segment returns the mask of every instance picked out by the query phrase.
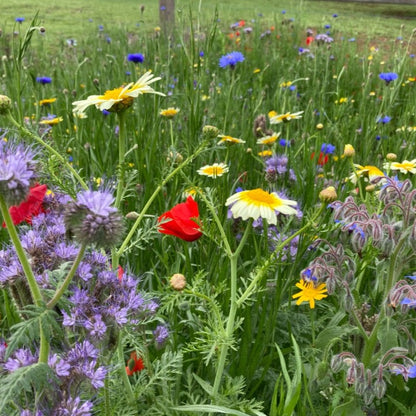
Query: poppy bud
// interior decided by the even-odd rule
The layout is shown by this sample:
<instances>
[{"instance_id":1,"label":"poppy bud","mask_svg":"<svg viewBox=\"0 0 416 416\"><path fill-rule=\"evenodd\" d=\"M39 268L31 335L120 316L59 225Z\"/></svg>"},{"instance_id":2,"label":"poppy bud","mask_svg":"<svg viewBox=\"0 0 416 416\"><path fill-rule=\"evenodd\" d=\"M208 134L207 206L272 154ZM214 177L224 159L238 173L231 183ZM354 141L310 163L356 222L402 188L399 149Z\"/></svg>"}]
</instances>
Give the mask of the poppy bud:
<instances>
[{"instance_id":1,"label":"poppy bud","mask_svg":"<svg viewBox=\"0 0 416 416\"><path fill-rule=\"evenodd\" d=\"M184 275L179 273L175 273L170 279L170 286L175 290L180 291L184 289L186 285L186 279Z\"/></svg>"}]
</instances>

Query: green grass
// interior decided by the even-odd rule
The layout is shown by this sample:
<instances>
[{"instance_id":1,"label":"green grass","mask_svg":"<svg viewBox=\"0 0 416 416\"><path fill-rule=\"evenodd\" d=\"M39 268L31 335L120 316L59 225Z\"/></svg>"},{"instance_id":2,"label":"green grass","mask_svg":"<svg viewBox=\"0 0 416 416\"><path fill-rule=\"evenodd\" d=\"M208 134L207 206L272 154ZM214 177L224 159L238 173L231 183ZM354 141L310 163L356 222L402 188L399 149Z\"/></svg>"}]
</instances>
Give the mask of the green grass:
<instances>
[{"instance_id":1,"label":"green grass","mask_svg":"<svg viewBox=\"0 0 416 416\"><path fill-rule=\"evenodd\" d=\"M248 23L253 19L280 25L281 21L288 18L294 18L300 25L313 27L319 31L326 24L334 25L346 36L357 36L384 40L401 36L407 40L415 24L416 13L412 5L383 5L303 0L282 0L278 2L271 0L264 0L254 3L250 0L220 2L203 0L176 0L177 22L192 9L193 16L205 26L210 22L216 9L225 29L231 22L245 19ZM106 33L110 34L116 30L121 29L133 33L142 33L138 26L150 33L159 23L159 13L157 0L144 0L140 2L133 0L121 0L116 3L110 0L96 0L46 1L42 2L23 0L10 0L3 3L0 24L4 34L10 32L13 27L15 17L22 16L30 20L38 10L41 23L46 29L47 47L53 49L65 39L73 38L78 39L95 33L98 25L103 25ZM339 15L336 21L331 17L335 12ZM140 12L140 5L144 5L144 14ZM260 20L259 14L264 15ZM284 9L286 14L282 15Z\"/></svg>"}]
</instances>

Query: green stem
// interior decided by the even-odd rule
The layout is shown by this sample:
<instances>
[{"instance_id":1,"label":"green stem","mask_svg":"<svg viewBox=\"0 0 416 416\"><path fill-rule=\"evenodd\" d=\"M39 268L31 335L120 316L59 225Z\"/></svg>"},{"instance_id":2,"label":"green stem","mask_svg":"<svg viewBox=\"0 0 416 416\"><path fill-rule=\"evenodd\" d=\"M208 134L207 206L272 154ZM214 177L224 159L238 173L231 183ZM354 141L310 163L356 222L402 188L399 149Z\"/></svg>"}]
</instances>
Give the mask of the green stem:
<instances>
[{"instance_id":1,"label":"green stem","mask_svg":"<svg viewBox=\"0 0 416 416\"><path fill-rule=\"evenodd\" d=\"M275 262L275 258L277 253L278 253L296 237L301 234L313 225L315 221L322 213L326 207L326 203L322 203L321 207L309 221L308 223L301 228L278 245L257 273L247 288L237 301L238 306L242 305L252 293L258 283L263 277L266 271L267 271L271 264Z\"/></svg>"},{"instance_id":2,"label":"green stem","mask_svg":"<svg viewBox=\"0 0 416 416\"><path fill-rule=\"evenodd\" d=\"M240 253L247 240L250 231L252 227L252 220L247 225L242 238L235 252L229 257L230 263L230 309L225 332L225 340L221 348L213 389L212 396L215 397L219 390L224 371L227 355L235 328L235 319L238 307L237 302L237 264Z\"/></svg>"},{"instance_id":3,"label":"green stem","mask_svg":"<svg viewBox=\"0 0 416 416\"><path fill-rule=\"evenodd\" d=\"M173 123L172 119L169 120L170 128L170 133L171 143L172 157L173 161L176 157L174 149L175 148L174 143L173 127Z\"/></svg>"},{"instance_id":4,"label":"green stem","mask_svg":"<svg viewBox=\"0 0 416 416\"><path fill-rule=\"evenodd\" d=\"M15 248L18 257L29 285L30 291L34 302L36 306L41 306L43 302L42 295L39 286L36 281L33 271L31 267L28 259L25 253L21 243L16 229L14 225L7 206L2 196L0 194L0 210L7 228L8 233Z\"/></svg>"},{"instance_id":5,"label":"green stem","mask_svg":"<svg viewBox=\"0 0 416 416\"><path fill-rule=\"evenodd\" d=\"M23 248L14 225L7 206L2 196L0 194L0 211L5 222L7 230L13 244L27 280L33 300L36 306L41 307L44 303L43 298L32 269ZM49 345L41 325L40 326L40 343L39 362L48 363Z\"/></svg>"},{"instance_id":6,"label":"green stem","mask_svg":"<svg viewBox=\"0 0 416 416\"><path fill-rule=\"evenodd\" d=\"M119 159L118 164L119 174L117 180L118 180L116 196L115 205L118 209L120 207L121 201L123 195L125 182L124 178L125 172L124 163L126 144L126 122L125 111L122 111L117 114L119 121Z\"/></svg>"},{"instance_id":7,"label":"green stem","mask_svg":"<svg viewBox=\"0 0 416 416\"><path fill-rule=\"evenodd\" d=\"M134 395L127 373L125 367L124 351L123 348L121 331L118 336L118 343L117 350L119 362L121 363L120 372L125 388L125 392L127 396L128 403L130 404L134 403Z\"/></svg>"},{"instance_id":8,"label":"green stem","mask_svg":"<svg viewBox=\"0 0 416 416\"><path fill-rule=\"evenodd\" d=\"M113 265L116 264L118 265L118 260L123 253L149 208L161 190L166 184L168 182L187 165L202 152L209 141L205 141L197 150L167 176L155 190L141 211L138 217L118 250L113 252Z\"/></svg>"},{"instance_id":9,"label":"green stem","mask_svg":"<svg viewBox=\"0 0 416 416\"><path fill-rule=\"evenodd\" d=\"M110 404L109 385L109 377L106 376L104 383L104 412L105 416L109 416L111 415L110 408Z\"/></svg>"},{"instance_id":10,"label":"green stem","mask_svg":"<svg viewBox=\"0 0 416 416\"><path fill-rule=\"evenodd\" d=\"M9 112L7 116L9 121L17 128L18 128L21 134L25 136L29 137L36 141L42 146L47 149L50 153L57 157L62 164L68 168L68 169L77 180L82 187L87 190L89 189L85 182L78 173L64 157L51 146L45 142L42 138L31 132L27 129L21 125L15 120L10 112Z\"/></svg>"},{"instance_id":11,"label":"green stem","mask_svg":"<svg viewBox=\"0 0 416 416\"><path fill-rule=\"evenodd\" d=\"M222 318L218 308L216 304L212 298L201 293L193 291L194 290L184 289L183 292L189 295L192 295L196 297L200 298L204 300L208 303L211 304L212 308L217 319L217 322L220 323L222 322Z\"/></svg>"},{"instance_id":12,"label":"green stem","mask_svg":"<svg viewBox=\"0 0 416 416\"><path fill-rule=\"evenodd\" d=\"M52 299L47 303L47 308L52 309L56 305L70 284L81 261L84 256L86 248L86 244L82 244L79 251L77 256L70 270L61 285L59 289L57 289Z\"/></svg>"}]
</instances>

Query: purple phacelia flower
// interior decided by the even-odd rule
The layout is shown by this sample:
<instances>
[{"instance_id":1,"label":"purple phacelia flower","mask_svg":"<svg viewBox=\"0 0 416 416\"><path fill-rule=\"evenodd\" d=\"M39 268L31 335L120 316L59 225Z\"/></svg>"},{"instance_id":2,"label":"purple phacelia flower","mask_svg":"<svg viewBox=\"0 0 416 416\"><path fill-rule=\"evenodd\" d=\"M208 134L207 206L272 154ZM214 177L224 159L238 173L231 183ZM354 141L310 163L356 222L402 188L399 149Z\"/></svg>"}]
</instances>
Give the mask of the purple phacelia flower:
<instances>
[{"instance_id":1,"label":"purple phacelia flower","mask_svg":"<svg viewBox=\"0 0 416 416\"><path fill-rule=\"evenodd\" d=\"M19 144L14 144L11 140L10 142L0 141L0 194L4 199L7 205L18 205L25 200L29 192L31 183L34 179L35 175L35 169L36 165L34 159L34 154L32 150Z\"/></svg>"},{"instance_id":2,"label":"purple phacelia flower","mask_svg":"<svg viewBox=\"0 0 416 416\"><path fill-rule=\"evenodd\" d=\"M166 342L169 336L169 331L167 327L163 325L158 325L154 331L153 330L153 334L155 338L156 347L158 348L162 348Z\"/></svg>"}]
</instances>

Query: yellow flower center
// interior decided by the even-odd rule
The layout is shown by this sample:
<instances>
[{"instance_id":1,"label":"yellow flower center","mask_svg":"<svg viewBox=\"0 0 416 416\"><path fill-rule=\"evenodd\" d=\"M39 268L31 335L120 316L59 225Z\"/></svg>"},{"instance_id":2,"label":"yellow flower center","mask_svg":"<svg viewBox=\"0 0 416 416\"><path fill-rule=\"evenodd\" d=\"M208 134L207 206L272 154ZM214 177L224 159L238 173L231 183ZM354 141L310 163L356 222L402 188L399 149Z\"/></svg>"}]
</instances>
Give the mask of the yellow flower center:
<instances>
[{"instance_id":1,"label":"yellow flower center","mask_svg":"<svg viewBox=\"0 0 416 416\"><path fill-rule=\"evenodd\" d=\"M243 191L241 194L241 200L247 202L245 203L251 204L257 206L264 206L275 207L283 205L281 200L274 195L267 192L259 188L247 191Z\"/></svg>"},{"instance_id":2,"label":"yellow flower center","mask_svg":"<svg viewBox=\"0 0 416 416\"><path fill-rule=\"evenodd\" d=\"M222 167L216 166L209 166L204 169L205 174L206 174L210 176L215 176L220 175L225 172L224 171Z\"/></svg>"},{"instance_id":3,"label":"yellow flower center","mask_svg":"<svg viewBox=\"0 0 416 416\"><path fill-rule=\"evenodd\" d=\"M97 98L101 99L105 101L114 100L119 101L113 105L108 111L114 112L118 112L123 110L131 106L133 102L133 97L126 95L126 92L130 92L137 88L131 88L126 91L122 95L121 93L124 87L121 87L110 90L108 90L103 94Z\"/></svg>"}]
</instances>

